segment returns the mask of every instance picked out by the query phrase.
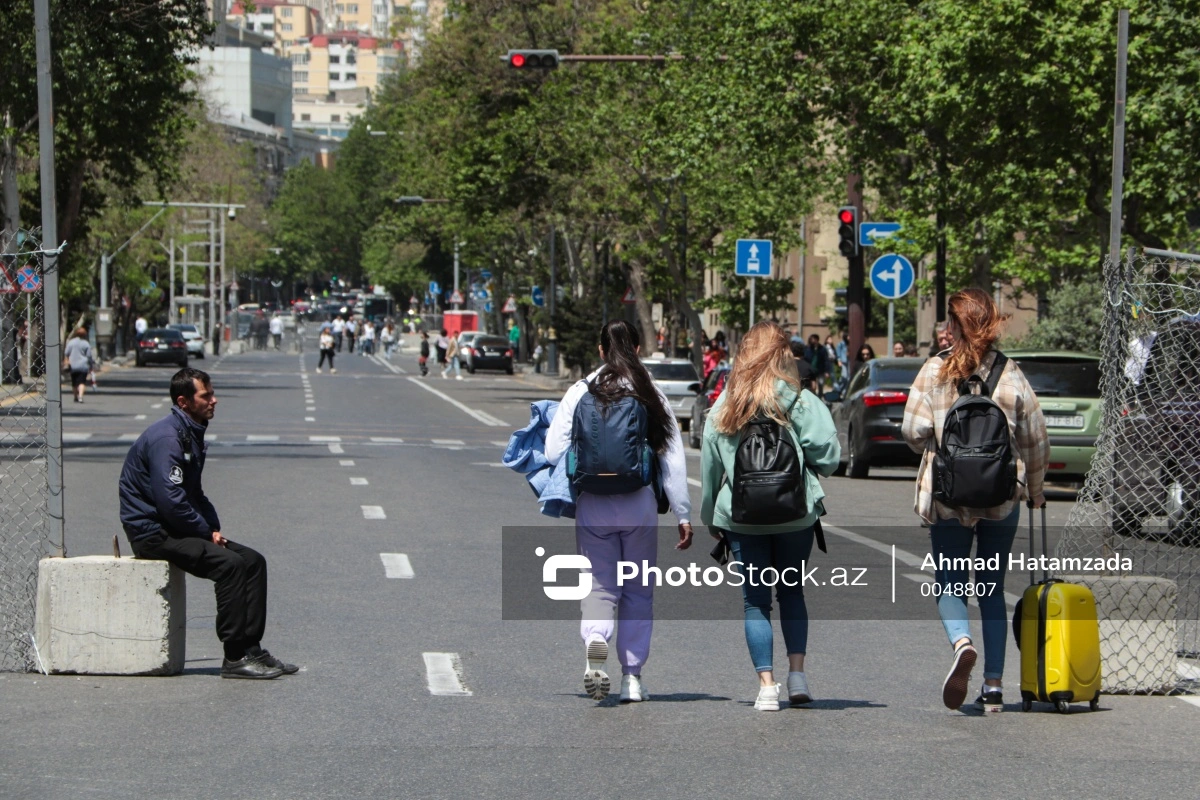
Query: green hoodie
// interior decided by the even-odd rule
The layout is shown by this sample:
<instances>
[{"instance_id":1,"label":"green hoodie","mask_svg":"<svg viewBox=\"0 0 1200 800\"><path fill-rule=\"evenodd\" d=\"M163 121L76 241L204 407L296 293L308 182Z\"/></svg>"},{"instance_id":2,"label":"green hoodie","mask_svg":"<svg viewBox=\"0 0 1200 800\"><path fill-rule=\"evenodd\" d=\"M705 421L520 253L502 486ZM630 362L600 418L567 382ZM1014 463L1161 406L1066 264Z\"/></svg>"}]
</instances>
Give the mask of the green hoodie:
<instances>
[{"instance_id":1,"label":"green hoodie","mask_svg":"<svg viewBox=\"0 0 1200 800\"><path fill-rule=\"evenodd\" d=\"M732 523L730 482L733 476L735 455L739 439L738 435L724 435L717 432L714 424L705 424L701 454L702 458L701 521L709 527L744 534L766 534L796 531L812 526L823 511L822 500L824 496L817 474L829 477L840 462L840 447L832 417L823 402L806 390L802 390L798 399L796 389L784 381L779 381L777 392L783 408L791 407L792 437L802 453L805 463L805 495L809 512L799 521L773 525L740 525ZM723 392L710 411L708 419L712 421L727 397Z\"/></svg>"}]
</instances>

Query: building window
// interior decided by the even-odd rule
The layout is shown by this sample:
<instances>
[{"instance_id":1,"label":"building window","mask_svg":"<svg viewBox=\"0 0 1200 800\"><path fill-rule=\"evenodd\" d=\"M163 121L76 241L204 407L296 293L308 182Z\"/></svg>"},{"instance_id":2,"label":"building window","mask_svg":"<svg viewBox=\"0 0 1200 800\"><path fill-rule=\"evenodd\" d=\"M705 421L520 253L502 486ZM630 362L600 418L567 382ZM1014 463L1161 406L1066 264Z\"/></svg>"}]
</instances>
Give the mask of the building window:
<instances>
[{"instance_id":1,"label":"building window","mask_svg":"<svg viewBox=\"0 0 1200 800\"><path fill-rule=\"evenodd\" d=\"M335 9L337 14L345 13L345 4L336 4Z\"/></svg>"},{"instance_id":2,"label":"building window","mask_svg":"<svg viewBox=\"0 0 1200 800\"><path fill-rule=\"evenodd\" d=\"M349 65L354 65L357 63L356 54L352 52L346 55L346 59L345 63Z\"/></svg>"},{"instance_id":3,"label":"building window","mask_svg":"<svg viewBox=\"0 0 1200 800\"><path fill-rule=\"evenodd\" d=\"M345 74L344 80L352 82L356 81L357 77L356 73L351 72Z\"/></svg>"},{"instance_id":4,"label":"building window","mask_svg":"<svg viewBox=\"0 0 1200 800\"><path fill-rule=\"evenodd\" d=\"M273 32L274 28L273 23L264 23L262 26L262 31L265 33L269 33Z\"/></svg>"},{"instance_id":5,"label":"building window","mask_svg":"<svg viewBox=\"0 0 1200 800\"><path fill-rule=\"evenodd\" d=\"M358 14L358 4L356 3L345 4L345 13L350 14Z\"/></svg>"},{"instance_id":6,"label":"building window","mask_svg":"<svg viewBox=\"0 0 1200 800\"><path fill-rule=\"evenodd\" d=\"M293 9L288 7L281 8L281 16L289 18L292 17Z\"/></svg>"},{"instance_id":7,"label":"building window","mask_svg":"<svg viewBox=\"0 0 1200 800\"><path fill-rule=\"evenodd\" d=\"M293 29L293 25L290 23L281 23L281 30L284 32L291 32Z\"/></svg>"},{"instance_id":8,"label":"building window","mask_svg":"<svg viewBox=\"0 0 1200 800\"><path fill-rule=\"evenodd\" d=\"M307 71L293 71L293 83L307 84L309 76Z\"/></svg>"},{"instance_id":9,"label":"building window","mask_svg":"<svg viewBox=\"0 0 1200 800\"><path fill-rule=\"evenodd\" d=\"M310 53L299 53L297 54L292 54L291 59L293 65L307 65L310 61Z\"/></svg>"},{"instance_id":10,"label":"building window","mask_svg":"<svg viewBox=\"0 0 1200 800\"><path fill-rule=\"evenodd\" d=\"M337 64L341 63L341 56L339 55L331 54L329 58L329 64Z\"/></svg>"},{"instance_id":11,"label":"building window","mask_svg":"<svg viewBox=\"0 0 1200 800\"><path fill-rule=\"evenodd\" d=\"M305 113L301 115L301 121L311 121L311 114Z\"/></svg>"},{"instance_id":12,"label":"building window","mask_svg":"<svg viewBox=\"0 0 1200 800\"><path fill-rule=\"evenodd\" d=\"M340 123L341 121L341 116L337 114L333 114L332 116L331 114L331 122L336 123Z\"/></svg>"}]
</instances>

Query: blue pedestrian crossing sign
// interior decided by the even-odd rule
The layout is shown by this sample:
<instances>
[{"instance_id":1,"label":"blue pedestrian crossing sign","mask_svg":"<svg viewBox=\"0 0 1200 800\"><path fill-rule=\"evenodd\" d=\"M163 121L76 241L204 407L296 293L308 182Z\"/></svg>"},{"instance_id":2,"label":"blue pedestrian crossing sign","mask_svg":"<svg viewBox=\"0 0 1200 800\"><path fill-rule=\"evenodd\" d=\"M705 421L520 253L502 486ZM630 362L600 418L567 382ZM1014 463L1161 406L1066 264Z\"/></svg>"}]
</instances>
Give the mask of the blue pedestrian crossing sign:
<instances>
[{"instance_id":1,"label":"blue pedestrian crossing sign","mask_svg":"<svg viewBox=\"0 0 1200 800\"><path fill-rule=\"evenodd\" d=\"M738 277L770 277L772 273L772 242L768 240L740 239L736 241L735 273Z\"/></svg>"},{"instance_id":2,"label":"blue pedestrian crossing sign","mask_svg":"<svg viewBox=\"0 0 1200 800\"><path fill-rule=\"evenodd\" d=\"M889 254L881 257L872 264L870 271L870 280L872 287L882 298L894 300L904 297L912 288L915 281L915 271L910 261L902 255L894 254Z\"/></svg>"}]
</instances>

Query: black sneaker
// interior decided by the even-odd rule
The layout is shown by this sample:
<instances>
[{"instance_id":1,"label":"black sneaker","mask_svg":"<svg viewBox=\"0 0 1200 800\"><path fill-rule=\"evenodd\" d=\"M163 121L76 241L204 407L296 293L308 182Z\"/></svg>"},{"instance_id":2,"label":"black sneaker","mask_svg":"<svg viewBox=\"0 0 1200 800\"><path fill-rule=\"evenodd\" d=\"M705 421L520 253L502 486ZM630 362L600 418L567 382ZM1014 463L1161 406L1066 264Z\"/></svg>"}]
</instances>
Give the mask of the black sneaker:
<instances>
[{"instance_id":1,"label":"black sneaker","mask_svg":"<svg viewBox=\"0 0 1200 800\"><path fill-rule=\"evenodd\" d=\"M258 656L258 660L270 667L280 670L284 674L294 674L299 671L299 666L284 662L271 655L268 650L263 649Z\"/></svg>"},{"instance_id":2,"label":"black sneaker","mask_svg":"<svg viewBox=\"0 0 1200 800\"><path fill-rule=\"evenodd\" d=\"M958 710L966 700L971 672L977 660L977 653L974 647L969 642L955 650L952 665L943 685L943 701L945 706L952 710Z\"/></svg>"},{"instance_id":3,"label":"black sneaker","mask_svg":"<svg viewBox=\"0 0 1200 800\"><path fill-rule=\"evenodd\" d=\"M266 680L276 678L283 674L282 670L266 664L258 657L247 655L238 661L223 660L221 671L221 678Z\"/></svg>"},{"instance_id":4,"label":"black sneaker","mask_svg":"<svg viewBox=\"0 0 1200 800\"><path fill-rule=\"evenodd\" d=\"M1003 711L1003 698L1001 690L995 687L989 687L985 686L980 695L975 702L976 708L987 713L998 713Z\"/></svg>"}]
</instances>

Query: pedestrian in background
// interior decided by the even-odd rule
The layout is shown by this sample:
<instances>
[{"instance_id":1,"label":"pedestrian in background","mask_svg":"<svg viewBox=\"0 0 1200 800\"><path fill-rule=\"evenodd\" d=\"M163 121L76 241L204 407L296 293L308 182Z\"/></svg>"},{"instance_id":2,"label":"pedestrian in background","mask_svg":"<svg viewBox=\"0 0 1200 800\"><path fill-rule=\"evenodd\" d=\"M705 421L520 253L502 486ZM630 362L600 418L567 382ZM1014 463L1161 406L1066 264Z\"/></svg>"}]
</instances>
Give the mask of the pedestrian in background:
<instances>
[{"instance_id":1,"label":"pedestrian in background","mask_svg":"<svg viewBox=\"0 0 1200 800\"><path fill-rule=\"evenodd\" d=\"M860 369L867 362L876 358L875 353L871 345L864 343L858 353L858 368Z\"/></svg>"},{"instance_id":2,"label":"pedestrian in background","mask_svg":"<svg viewBox=\"0 0 1200 800\"><path fill-rule=\"evenodd\" d=\"M345 326L345 320L340 314L334 318L331 327L332 333L334 337L336 351L340 353L342 350Z\"/></svg>"},{"instance_id":3,"label":"pedestrian in background","mask_svg":"<svg viewBox=\"0 0 1200 800\"><path fill-rule=\"evenodd\" d=\"M544 352L543 345L539 342L535 347L533 353L533 359L536 373L540 374L542 371L542 364Z\"/></svg>"},{"instance_id":4,"label":"pedestrian in background","mask_svg":"<svg viewBox=\"0 0 1200 800\"><path fill-rule=\"evenodd\" d=\"M427 362L430 355L430 347L428 333L423 331L420 335L421 339L420 344L419 356L418 360L420 369L420 373L423 377L427 376L429 371Z\"/></svg>"},{"instance_id":5,"label":"pedestrian in background","mask_svg":"<svg viewBox=\"0 0 1200 800\"><path fill-rule=\"evenodd\" d=\"M849 338L847 333L843 332L838 341L835 348L836 360L839 371L838 379L834 389L840 393L844 393L845 389L849 382Z\"/></svg>"},{"instance_id":6,"label":"pedestrian in background","mask_svg":"<svg viewBox=\"0 0 1200 800\"><path fill-rule=\"evenodd\" d=\"M319 345L320 357L316 372L321 373L324 365L328 362L331 374L336 373L334 366L334 356L336 345L336 338L331 329L326 329L321 331L319 338Z\"/></svg>"},{"instance_id":7,"label":"pedestrian in background","mask_svg":"<svg viewBox=\"0 0 1200 800\"><path fill-rule=\"evenodd\" d=\"M821 342L819 335L814 333L810 335L804 357L811 365L819 386L823 384L825 376L829 373L830 363L824 346Z\"/></svg>"},{"instance_id":8,"label":"pedestrian in background","mask_svg":"<svg viewBox=\"0 0 1200 800\"><path fill-rule=\"evenodd\" d=\"M74 331L74 335L67 343L64 349L64 362L70 373L74 395L74 402L82 404L89 373L94 367L94 359L90 344L87 339L87 330L83 327L79 327Z\"/></svg>"},{"instance_id":9,"label":"pedestrian in background","mask_svg":"<svg viewBox=\"0 0 1200 800\"><path fill-rule=\"evenodd\" d=\"M512 357L515 362L519 357L520 329L515 319L511 323L508 333L509 344L512 351Z\"/></svg>"},{"instance_id":10,"label":"pedestrian in background","mask_svg":"<svg viewBox=\"0 0 1200 800\"><path fill-rule=\"evenodd\" d=\"M440 366L444 367L446 363L446 356L449 345L449 340L447 336L447 329L441 328L439 337L435 341L437 359L436 363Z\"/></svg>"},{"instance_id":11,"label":"pedestrian in background","mask_svg":"<svg viewBox=\"0 0 1200 800\"><path fill-rule=\"evenodd\" d=\"M771 566L779 576L790 567L799 572L811 554L824 495L817 475L831 476L841 458L835 425L827 408L813 393L803 390L787 335L777 323L766 321L755 324L743 339L725 387L711 411L704 433L701 454L701 520L712 529L724 531L743 577L744 627L746 642L759 683L755 710L778 711L781 687L774 680L773 635L771 622L772 586L751 576ZM774 524L735 523L735 502L732 487L736 479L738 449L752 420L774 420L782 434L789 437L802 461L797 478L801 482L804 507L795 509L796 519ZM787 687L791 704L811 703L812 697L805 672L808 631L808 614L801 581L777 582L781 626L789 660Z\"/></svg>"},{"instance_id":12,"label":"pedestrian in background","mask_svg":"<svg viewBox=\"0 0 1200 800\"><path fill-rule=\"evenodd\" d=\"M446 359L446 363L443 368L442 373L443 380L448 378L448 373L453 369L456 380L461 380L459 344L457 334L451 334L447 342Z\"/></svg>"},{"instance_id":13,"label":"pedestrian in background","mask_svg":"<svg viewBox=\"0 0 1200 800\"><path fill-rule=\"evenodd\" d=\"M617 580L617 561L629 561L654 566L657 559L657 517L659 504L653 483L630 489L622 483L613 493L599 493L605 476L596 475L585 489L576 484L576 537L578 552L590 559L593 590L581 603L582 619L580 631L585 644L584 690L595 700L603 700L611 688L605 665L616 616L617 638L616 647L623 674L621 701L638 702L649 698L640 678L649 653L653 622L653 582L632 581L621 587ZM590 375L572 385L560 403L546 435L545 457L554 466L575 448L574 463L596 463L590 455L582 460L577 449L592 446L584 431L606 428L602 417L631 397L644 412L645 429L632 433L648 445L667 504L678 521L679 541L676 549L687 549L691 545L690 500L686 479L686 461L678 426L665 396L659 390L639 358L640 344L637 328L619 319L607 323L600 333L599 353L603 364ZM619 443L611 442L607 446L616 451Z\"/></svg>"},{"instance_id":14,"label":"pedestrian in background","mask_svg":"<svg viewBox=\"0 0 1200 800\"><path fill-rule=\"evenodd\" d=\"M275 312L272 316L269 323L269 330L273 340L273 346L276 351L281 350L281 342L284 328L283 321L278 312Z\"/></svg>"},{"instance_id":15,"label":"pedestrian in background","mask_svg":"<svg viewBox=\"0 0 1200 800\"><path fill-rule=\"evenodd\" d=\"M397 331L396 327L390 318L381 330L379 336L385 359L390 362L393 349L396 343L397 335Z\"/></svg>"},{"instance_id":16,"label":"pedestrian in background","mask_svg":"<svg viewBox=\"0 0 1200 800\"><path fill-rule=\"evenodd\" d=\"M369 356L374 354L374 350L376 331L374 323L370 320L366 320L362 326L361 337L360 354L364 356Z\"/></svg>"},{"instance_id":17,"label":"pedestrian in background","mask_svg":"<svg viewBox=\"0 0 1200 800\"><path fill-rule=\"evenodd\" d=\"M899 341L894 341L892 348L892 356L897 358L905 356L905 346L903 342Z\"/></svg>"},{"instance_id":18,"label":"pedestrian in background","mask_svg":"<svg viewBox=\"0 0 1200 800\"><path fill-rule=\"evenodd\" d=\"M942 700L949 709L958 709L966 699L971 673L977 657L968 622L966 599L957 587L981 583L990 585L990 592L976 597L982 619L984 655L984 684L975 705L986 711L1002 709L1002 683L1008 622L1004 591L1007 560L1018 526L1022 496L1035 508L1044 505L1043 484L1049 451L1045 422L1036 396L1016 362L1005 358L990 398L1004 411L1016 457L1016 477L1013 496L993 508L958 508L944 505L935 498L934 463L948 413L972 375L989 382L1000 354L994 349L1006 317L1000 314L990 294L974 287L953 294L947 302L948 328L953 348L926 361L910 389L901 429L906 443L923 457L917 475L915 513L930 524L931 554L940 565L943 558L967 560L975 544L977 560L998 557L999 569L976 569L973 581L967 569L936 570L938 612L953 650L952 665L942 687Z\"/></svg>"},{"instance_id":19,"label":"pedestrian in background","mask_svg":"<svg viewBox=\"0 0 1200 800\"><path fill-rule=\"evenodd\" d=\"M346 340L347 352L350 356L356 353L356 339L358 331L358 325L352 315L346 320L343 332Z\"/></svg>"}]
</instances>

